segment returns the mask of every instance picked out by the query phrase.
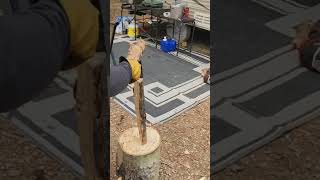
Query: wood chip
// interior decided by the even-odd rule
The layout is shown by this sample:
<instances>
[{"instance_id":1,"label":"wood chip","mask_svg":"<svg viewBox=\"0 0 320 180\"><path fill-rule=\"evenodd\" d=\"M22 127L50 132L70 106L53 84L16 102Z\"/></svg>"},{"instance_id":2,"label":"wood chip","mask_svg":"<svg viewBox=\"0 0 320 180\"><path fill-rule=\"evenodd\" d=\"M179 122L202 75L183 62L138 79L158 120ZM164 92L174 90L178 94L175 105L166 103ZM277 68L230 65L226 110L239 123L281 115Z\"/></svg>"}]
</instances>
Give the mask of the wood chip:
<instances>
[{"instance_id":1,"label":"wood chip","mask_svg":"<svg viewBox=\"0 0 320 180\"><path fill-rule=\"evenodd\" d=\"M184 154L189 155L190 155L190 153L187 149L186 151L185 149Z\"/></svg>"}]
</instances>

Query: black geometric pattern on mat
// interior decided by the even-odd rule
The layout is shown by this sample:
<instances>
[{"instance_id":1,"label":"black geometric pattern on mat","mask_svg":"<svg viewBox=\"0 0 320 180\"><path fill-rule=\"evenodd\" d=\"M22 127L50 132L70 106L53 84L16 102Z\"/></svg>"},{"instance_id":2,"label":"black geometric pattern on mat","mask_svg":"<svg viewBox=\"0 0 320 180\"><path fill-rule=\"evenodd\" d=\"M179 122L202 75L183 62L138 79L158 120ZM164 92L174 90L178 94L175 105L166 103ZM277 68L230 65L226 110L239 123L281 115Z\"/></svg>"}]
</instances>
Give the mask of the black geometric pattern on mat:
<instances>
[{"instance_id":1,"label":"black geometric pattern on mat","mask_svg":"<svg viewBox=\"0 0 320 180\"><path fill-rule=\"evenodd\" d=\"M213 124L212 140L211 143L214 144L215 144L221 141L222 140L227 138L241 131L242 130L232 125L226 121L220 118L213 115L211 115L211 121Z\"/></svg>"},{"instance_id":2,"label":"black geometric pattern on mat","mask_svg":"<svg viewBox=\"0 0 320 180\"><path fill-rule=\"evenodd\" d=\"M146 113L147 112L154 117L160 116L160 115L165 113L169 110L167 109L172 109L172 107L176 107L182 105L184 102L178 99L177 99L170 101L170 102L158 107L153 106L152 104L146 101L145 104ZM130 97L127 99L133 103L134 103L134 98L132 97Z\"/></svg>"},{"instance_id":3,"label":"black geometric pattern on mat","mask_svg":"<svg viewBox=\"0 0 320 180\"><path fill-rule=\"evenodd\" d=\"M82 175L83 172L81 159L79 155L80 150L78 143L78 130L75 115L73 108L73 97L71 92L72 88L60 79L56 78L54 82L37 97L34 100L27 103L18 109L9 113L8 118L10 119L28 135L34 139L38 143L51 155L53 155L73 169L75 173ZM54 111L56 113L49 114ZM61 111L57 111L58 108Z\"/></svg>"},{"instance_id":4,"label":"black geometric pattern on mat","mask_svg":"<svg viewBox=\"0 0 320 180\"><path fill-rule=\"evenodd\" d=\"M53 118L57 120L62 124L67 127L71 130L75 132L79 135L78 131L78 127L77 126L75 113L74 109L70 109L68 110L67 110L51 115Z\"/></svg>"},{"instance_id":5,"label":"black geometric pattern on mat","mask_svg":"<svg viewBox=\"0 0 320 180\"><path fill-rule=\"evenodd\" d=\"M277 113L286 107L293 103L298 101L303 98L307 97L307 96L320 90L320 83L315 83L320 81L320 76L318 73L307 71L296 77L280 85L275 88L245 102L237 104L247 109L250 113L251 111L266 117L271 116Z\"/></svg>"},{"instance_id":6,"label":"black geometric pattern on mat","mask_svg":"<svg viewBox=\"0 0 320 180\"><path fill-rule=\"evenodd\" d=\"M66 90L60 87L59 86L56 82L54 82L50 84L48 88L44 90L41 94L32 100L32 101L37 102L38 102L47 98L63 94L69 91L67 90Z\"/></svg>"},{"instance_id":7,"label":"black geometric pattern on mat","mask_svg":"<svg viewBox=\"0 0 320 180\"><path fill-rule=\"evenodd\" d=\"M193 58L188 56L185 58L184 52L179 53L184 57L179 57L171 54L165 53L160 50L150 46L147 46L141 60L143 67L145 94L146 103L145 101L145 107L147 114L147 120L153 123L159 123L169 119L189 108L202 100L209 94L210 86L202 82L198 68L202 68L205 66L209 66L209 61L204 59L205 63L200 60L202 58ZM130 94L130 88L128 88L115 97L116 101L126 108L130 112L134 115L134 102L132 94ZM129 42L118 40L121 42L115 42L113 52L115 59L117 59L121 56L127 56L127 52L129 47Z\"/></svg>"},{"instance_id":8,"label":"black geometric pattern on mat","mask_svg":"<svg viewBox=\"0 0 320 180\"><path fill-rule=\"evenodd\" d=\"M260 5L249 0L229 0L227 1L219 0L215 2L215 32L214 37L216 45L214 49L213 58L217 60L214 65L214 70L210 73L217 74L242 64L269 52L284 46L291 42L291 38L290 38L272 30L264 25L270 21L281 17L282 15L269 9L265 8Z\"/></svg>"},{"instance_id":9,"label":"black geometric pattern on mat","mask_svg":"<svg viewBox=\"0 0 320 180\"><path fill-rule=\"evenodd\" d=\"M141 61L143 65L144 81L145 85L156 82L160 82L168 87L172 87L187 81L200 75L191 69L198 67L175 56L170 55L152 47L147 46ZM128 42L121 42L114 44L113 50L115 59L119 59L120 55L126 57L129 46Z\"/></svg>"},{"instance_id":10,"label":"black geometric pattern on mat","mask_svg":"<svg viewBox=\"0 0 320 180\"><path fill-rule=\"evenodd\" d=\"M319 0L292 0L298 3L306 6L311 6L309 7L314 6L318 4L319 4Z\"/></svg>"},{"instance_id":11,"label":"black geometric pattern on mat","mask_svg":"<svg viewBox=\"0 0 320 180\"><path fill-rule=\"evenodd\" d=\"M210 87L208 86L203 86L199 88L184 95L187 97L192 98L193 98L197 97L202 94L210 90Z\"/></svg>"},{"instance_id":12,"label":"black geometric pattern on mat","mask_svg":"<svg viewBox=\"0 0 320 180\"><path fill-rule=\"evenodd\" d=\"M158 87L154 87L156 88L153 88L150 90L156 93L160 93L163 92L163 89L162 89Z\"/></svg>"},{"instance_id":13,"label":"black geometric pattern on mat","mask_svg":"<svg viewBox=\"0 0 320 180\"><path fill-rule=\"evenodd\" d=\"M82 164L81 157L74 153L74 152L67 148L60 142L57 139L46 132L33 123L32 120L31 120L17 111L15 111L11 113L13 115L22 122L34 132L43 138L52 145L56 148L58 149L70 158L81 166L82 166Z\"/></svg>"},{"instance_id":14,"label":"black geometric pattern on mat","mask_svg":"<svg viewBox=\"0 0 320 180\"><path fill-rule=\"evenodd\" d=\"M280 29L281 33L274 31L265 25L284 16L290 26L294 16L280 14L276 11L265 7L253 1L246 0L242 1L230 0L232 1L216 1L215 43L217 44L214 55L215 63L213 72L219 75L215 85L211 84L212 90L219 85L220 91L225 87L230 89L232 85L241 91L232 93L232 95L222 98L216 97L213 92L211 101L216 103L215 106L211 106L212 117L211 126L214 131L214 138L218 138L211 141L211 152L213 155L211 163L214 172L219 171L228 166L291 129L300 125L320 115L320 85L319 83L320 75L309 71L299 66L298 56L294 56L295 52L288 48L292 38L285 35L286 30ZM295 1L310 7L317 5L313 10L319 9L319 1ZM277 76L267 75L260 73L261 67L266 67L270 68L269 73L277 68ZM277 67L273 68L262 63L266 62L267 65L270 61L277 62L285 62L290 64L278 63L271 63L271 65L280 64L287 67ZM244 79L244 76L251 81L237 83L232 80L237 79ZM239 68L227 73L222 73L235 67ZM235 127L228 131L223 130L228 129L231 124ZM301 13L310 9L301 8ZM245 76L253 74L254 78ZM221 102L215 102L216 98ZM223 18L223 22L218 20ZM226 43L226 39L231 40ZM265 78L258 79L260 76ZM289 26L284 28L293 28Z\"/></svg>"}]
</instances>

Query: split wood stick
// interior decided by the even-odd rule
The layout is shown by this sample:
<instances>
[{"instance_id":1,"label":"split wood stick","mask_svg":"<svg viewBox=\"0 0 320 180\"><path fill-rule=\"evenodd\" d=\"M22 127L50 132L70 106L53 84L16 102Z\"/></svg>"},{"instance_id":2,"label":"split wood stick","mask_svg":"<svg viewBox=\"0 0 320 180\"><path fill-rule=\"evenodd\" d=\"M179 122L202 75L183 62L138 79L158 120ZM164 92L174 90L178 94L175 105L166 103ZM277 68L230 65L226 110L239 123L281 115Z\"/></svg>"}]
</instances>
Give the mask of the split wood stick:
<instances>
[{"instance_id":1,"label":"split wood stick","mask_svg":"<svg viewBox=\"0 0 320 180\"><path fill-rule=\"evenodd\" d=\"M97 128L96 119L101 109L101 104L99 103L101 98L101 85L103 84L101 74L104 69L105 64L104 61L104 54L96 54L96 56L92 58L78 67L77 71L78 71L77 83L75 89L75 94L76 104L75 108L77 116L77 122L78 126L81 155L82 162L84 167L85 175L85 180L103 180L102 174L103 166L102 158L100 158L97 163L95 157L103 157L101 145L104 138L99 139L99 150L97 153L95 150L95 145L96 135L102 137L101 134L102 133L96 132Z\"/></svg>"},{"instance_id":2,"label":"split wood stick","mask_svg":"<svg viewBox=\"0 0 320 180\"><path fill-rule=\"evenodd\" d=\"M142 144L146 144L147 140L146 129L146 116L144 102L144 93L143 82L143 78L141 78L135 82L134 85L135 106L136 114L137 126L138 126L141 143Z\"/></svg>"}]
</instances>

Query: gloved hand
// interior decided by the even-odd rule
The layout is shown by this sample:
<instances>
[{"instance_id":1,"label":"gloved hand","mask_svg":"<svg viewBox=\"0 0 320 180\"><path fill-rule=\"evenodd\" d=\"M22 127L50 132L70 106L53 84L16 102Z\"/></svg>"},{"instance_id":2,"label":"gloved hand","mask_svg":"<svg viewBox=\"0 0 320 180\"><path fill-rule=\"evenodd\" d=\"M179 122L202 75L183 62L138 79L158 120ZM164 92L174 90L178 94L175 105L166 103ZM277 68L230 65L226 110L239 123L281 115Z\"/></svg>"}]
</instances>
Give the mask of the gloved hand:
<instances>
[{"instance_id":1,"label":"gloved hand","mask_svg":"<svg viewBox=\"0 0 320 180\"><path fill-rule=\"evenodd\" d=\"M64 65L63 69L69 69L74 67L82 63L90 58L95 54L98 40L99 38L99 13L97 9L91 4L90 0L60 0L61 3L68 17L70 26L70 57Z\"/></svg>"},{"instance_id":2,"label":"gloved hand","mask_svg":"<svg viewBox=\"0 0 320 180\"><path fill-rule=\"evenodd\" d=\"M131 67L132 73L132 80L133 82L138 80L141 76L142 72L141 65L140 60L141 62L141 58L145 49L145 41L143 40L139 40L135 42L130 44L129 48L128 53L127 59Z\"/></svg>"}]
</instances>

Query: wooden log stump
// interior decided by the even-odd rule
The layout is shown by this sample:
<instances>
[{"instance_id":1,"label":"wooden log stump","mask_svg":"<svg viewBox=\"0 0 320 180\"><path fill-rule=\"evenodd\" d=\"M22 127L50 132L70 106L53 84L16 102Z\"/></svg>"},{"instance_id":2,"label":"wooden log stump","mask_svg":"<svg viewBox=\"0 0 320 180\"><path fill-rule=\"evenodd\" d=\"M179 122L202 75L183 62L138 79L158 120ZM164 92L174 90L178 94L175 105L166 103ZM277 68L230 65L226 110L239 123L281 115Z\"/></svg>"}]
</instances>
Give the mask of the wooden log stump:
<instances>
[{"instance_id":1,"label":"wooden log stump","mask_svg":"<svg viewBox=\"0 0 320 180\"><path fill-rule=\"evenodd\" d=\"M147 135L145 144L141 144L141 141L138 127L134 127L125 131L119 138L120 154L122 161L121 169L120 174L124 180L159 180L160 160L160 144L161 140L158 131L150 127L146 127L146 135Z\"/></svg>"}]
</instances>

